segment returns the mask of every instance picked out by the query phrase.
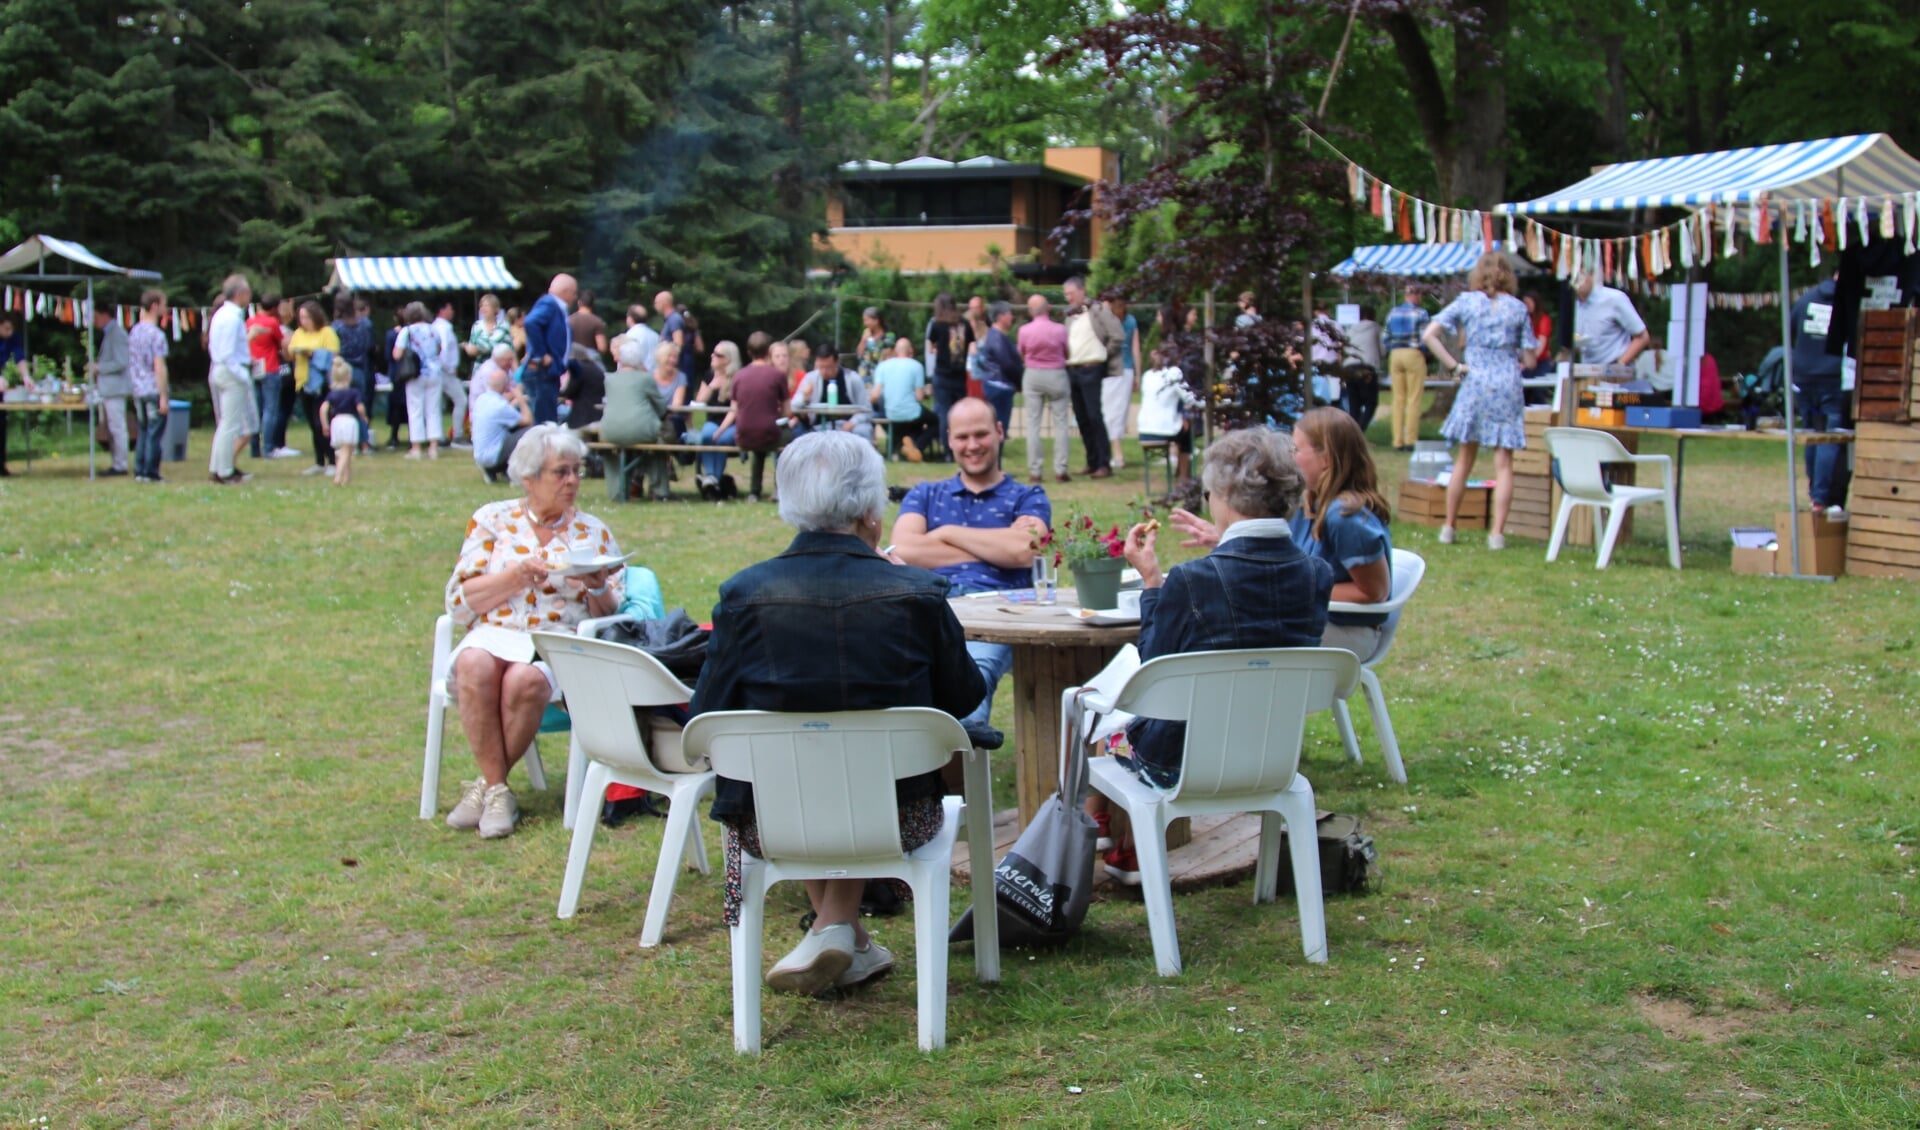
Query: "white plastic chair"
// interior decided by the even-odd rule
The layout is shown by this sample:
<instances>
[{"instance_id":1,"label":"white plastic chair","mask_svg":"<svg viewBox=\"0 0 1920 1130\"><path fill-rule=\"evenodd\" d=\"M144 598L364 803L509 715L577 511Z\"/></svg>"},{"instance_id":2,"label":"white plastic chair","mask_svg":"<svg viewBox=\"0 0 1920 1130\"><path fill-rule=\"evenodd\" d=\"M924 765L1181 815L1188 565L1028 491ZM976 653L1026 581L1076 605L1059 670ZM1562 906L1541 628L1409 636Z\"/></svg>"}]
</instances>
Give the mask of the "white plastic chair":
<instances>
[{"instance_id":1,"label":"white plastic chair","mask_svg":"<svg viewBox=\"0 0 1920 1130\"><path fill-rule=\"evenodd\" d=\"M1407 777L1381 685L1373 670L1390 652L1400 625L1403 607L1414 594L1424 577L1427 562L1415 552L1396 548L1391 551L1391 576L1390 599L1371 605L1332 600L1329 605L1329 612L1386 614L1387 618L1372 655L1362 657L1357 687L1366 699L1390 777L1395 782L1405 784ZM1347 700L1339 700L1332 708L1344 746L1354 763L1361 763L1362 759Z\"/></svg>"},{"instance_id":2,"label":"white plastic chair","mask_svg":"<svg viewBox=\"0 0 1920 1130\"><path fill-rule=\"evenodd\" d=\"M619 783L666 795L670 806L641 937L642 948L658 945L683 860L705 875L710 871L699 818L698 803L714 790L714 772L664 774L650 761L634 708L688 703L693 693L652 656L636 648L572 634L535 632L532 637L541 657L552 667L571 715L574 748L581 751L587 764L578 799L588 816L575 822L557 913L562 920L575 914L598 820L594 818L609 784Z\"/></svg>"},{"instance_id":3,"label":"white plastic chair","mask_svg":"<svg viewBox=\"0 0 1920 1130\"><path fill-rule=\"evenodd\" d=\"M1546 559L1556 561L1574 507L1589 506L1606 512L1606 527L1600 543L1596 568L1607 568L1629 507L1646 502L1664 503L1669 562L1675 570L1682 568L1673 461L1668 455L1639 455L1628 452L1616 437L1602 430L1576 428L1548 428L1545 433L1549 454L1558 462L1558 474L1563 493ZM1602 464L1625 463L1660 466L1663 477L1661 488L1609 484L1603 479Z\"/></svg>"},{"instance_id":4,"label":"white plastic chair","mask_svg":"<svg viewBox=\"0 0 1920 1130\"><path fill-rule=\"evenodd\" d=\"M964 822L970 851L977 976L986 983L999 980L998 918L994 897L991 793L987 753L974 749L957 720L931 708L912 707L873 711L802 714L739 711L704 714L690 722L682 737L689 756L708 756L719 776L754 784L756 819L764 859L742 853L742 901L740 924L731 930L735 1045L740 1053L758 1053L761 1046L761 971L765 892L773 883L784 880L892 877L906 880L913 890L919 1048L931 1051L945 1046L951 852ZM932 840L911 854L901 852L895 780L939 770L957 750L965 755L965 799L946 797L944 826Z\"/></svg>"},{"instance_id":5,"label":"white plastic chair","mask_svg":"<svg viewBox=\"0 0 1920 1130\"><path fill-rule=\"evenodd\" d=\"M437 798L443 753L446 718L453 709L449 686L452 675L452 617L442 614L435 621L426 734L422 775L419 815L422 820L434 819L437 809ZM532 788L543 791L548 787L535 737L523 759Z\"/></svg>"},{"instance_id":6,"label":"white plastic chair","mask_svg":"<svg viewBox=\"0 0 1920 1130\"><path fill-rule=\"evenodd\" d=\"M1131 820L1157 969L1161 976L1178 976L1182 966L1174 919L1165 835L1168 824L1181 817L1257 811L1262 818L1253 894L1256 905L1276 899L1280 826L1283 819L1290 845L1303 948L1308 962L1326 962L1327 945L1314 800L1310 782L1298 773L1306 717L1351 695L1361 666L1353 653L1337 648L1227 650L1161 656L1142 665L1111 699L1089 690L1086 705L1098 711L1122 710L1140 717L1187 721L1182 775L1174 788L1161 791L1105 755L1089 761L1092 787L1121 807Z\"/></svg>"}]
</instances>

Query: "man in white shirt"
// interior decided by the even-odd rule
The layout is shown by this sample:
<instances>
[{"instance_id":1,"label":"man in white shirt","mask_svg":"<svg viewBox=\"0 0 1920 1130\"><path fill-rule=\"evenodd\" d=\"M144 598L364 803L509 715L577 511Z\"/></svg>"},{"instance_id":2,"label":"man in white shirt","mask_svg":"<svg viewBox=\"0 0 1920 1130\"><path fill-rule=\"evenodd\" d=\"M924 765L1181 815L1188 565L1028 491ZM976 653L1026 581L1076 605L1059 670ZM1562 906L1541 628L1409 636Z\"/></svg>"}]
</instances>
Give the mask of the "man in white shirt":
<instances>
[{"instance_id":1,"label":"man in white shirt","mask_svg":"<svg viewBox=\"0 0 1920 1130\"><path fill-rule=\"evenodd\" d=\"M653 330L649 324L646 308L636 303L629 306L626 316L627 328L625 334L628 340L638 342L641 347L643 357L650 359L654 357L656 349L661 340L659 333Z\"/></svg>"},{"instance_id":2,"label":"man in white shirt","mask_svg":"<svg viewBox=\"0 0 1920 1130\"><path fill-rule=\"evenodd\" d=\"M1121 323L1104 304L1089 301L1083 280L1074 276L1063 283L1063 294L1068 304L1065 321L1068 335L1067 369L1073 413L1080 431L1088 462L1083 472L1093 478L1111 477L1111 450L1101 405L1101 389L1107 375L1117 375L1122 369L1121 353L1124 335Z\"/></svg>"},{"instance_id":3,"label":"man in white shirt","mask_svg":"<svg viewBox=\"0 0 1920 1130\"><path fill-rule=\"evenodd\" d=\"M441 387L446 398L451 402L452 438L451 447L466 448L471 446L465 442L468 395L466 387L459 381L457 372L460 353L459 343L452 325L455 304L449 299L443 299L438 308L437 316L431 327L438 345L441 364Z\"/></svg>"},{"instance_id":4,"label":"man in white shirt","mask_svg":"<svg viewBox=\"0 0 1920 1130\"><path fill-rule=\"evenodd\" d=\"M1574 279L1577 300L1575 310L1575 333L1582 363L1632 366L1651 341L1646 325L1635 310L1628 296L1619 290L1600 284L1591 270L1582 270Z\"/></svg>"},{"instance_id":5,"label":"man in white shirt","mask_svg":"<svg viewBox=\"0 0 1920 1130\"><path fill-rule=\"evenodd\" d=\"M210 478L219 485L236 485L248 481L252 475L236 473L234 463L237 447L244 438L248 406L252 395L251 358L245 327L246 307L251 298L250 286L244 275L236 274L227 277L222 288L223 303L209 322L210 383L215 397L218 423L212 443Z\"/></svg>"}]
</instances>

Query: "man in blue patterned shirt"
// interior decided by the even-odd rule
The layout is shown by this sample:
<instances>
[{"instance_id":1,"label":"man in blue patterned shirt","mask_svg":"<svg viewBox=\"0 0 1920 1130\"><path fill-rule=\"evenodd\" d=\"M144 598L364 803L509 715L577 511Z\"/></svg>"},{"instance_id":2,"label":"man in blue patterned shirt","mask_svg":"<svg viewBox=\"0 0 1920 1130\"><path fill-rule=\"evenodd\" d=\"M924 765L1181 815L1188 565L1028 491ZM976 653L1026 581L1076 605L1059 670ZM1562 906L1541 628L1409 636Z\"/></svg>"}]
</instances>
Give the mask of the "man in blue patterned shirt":
<instances>
[{"instance_id":1,"label":"man in blue patterned shirt","mask_svg":"<svg viewBox=\"0 0 1920 1130\"><path fill-rule=\"evenodd\" d=\"M1399 451L1411 450L1418 437L1428 364L1420 338L1430 318L1420 303L1420 291L1410 284L1404 291L1402 304L1394 307L1387 316L1383 343L1389 351L1389 363L1394 399L1391 424L1393 446Z\"/></svg>"},{"instance_id":2,"label":"man in blue patterned shirt","mask_svg":"<svg viewBox=\"0 0 1920 1130\"><path fill-rule=\"evenodd\" d=\"M892 533L893 553L905 563L925 568L948 578L954 594L1029 587L1035 542L1050 531L1051 505L1042 487L1020 483L999 470L999 450L1005 438L991 404L978 398L964 398L950 407L948 418L949 446L960 470L953 478L916 484L902 502ZM966 646L986 682L986 698L961 722L978 747L992 749L1002 744L1003 736L990 726L993 695L999 681L1013 663L1011 649L1007 645L969 641Z\"/></svg>"}]
</instances>

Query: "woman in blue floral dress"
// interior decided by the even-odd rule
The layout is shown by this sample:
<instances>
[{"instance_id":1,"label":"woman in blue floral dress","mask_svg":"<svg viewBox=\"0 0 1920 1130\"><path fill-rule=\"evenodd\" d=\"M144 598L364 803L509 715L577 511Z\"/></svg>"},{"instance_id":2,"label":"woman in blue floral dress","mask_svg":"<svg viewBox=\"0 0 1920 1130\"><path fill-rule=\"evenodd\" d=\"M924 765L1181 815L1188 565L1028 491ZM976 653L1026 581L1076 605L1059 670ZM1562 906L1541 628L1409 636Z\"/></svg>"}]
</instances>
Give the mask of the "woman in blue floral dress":
<instances>
[{"instance_id":1,"label":"woman in blue floral dress","mask_svg":"<svg viewBox=\"0 0 1920 1130\"><path fill-rule=\"evenodd\" d=\"M1444 368L1463 378L1456 400L1440 432L1458 445L1448 489L1445 521L1439 537L1444 544L1453 543L1458 512L1480 446L1495 448L1495 486L1488 548L1504 549L1504 528L1510 507L1513 485L1512 451L1525 448L1522 357L1530 358L1537 348L1526 307L1516 296L1518 281L1503 251L1490 251L1480 256L1469 277L1469 289L1431 320L1422 340ZM1461 334L1464 341L1464 364L1452 356L1441 339L1442 328Z\"/></svg>"}]
</instances>

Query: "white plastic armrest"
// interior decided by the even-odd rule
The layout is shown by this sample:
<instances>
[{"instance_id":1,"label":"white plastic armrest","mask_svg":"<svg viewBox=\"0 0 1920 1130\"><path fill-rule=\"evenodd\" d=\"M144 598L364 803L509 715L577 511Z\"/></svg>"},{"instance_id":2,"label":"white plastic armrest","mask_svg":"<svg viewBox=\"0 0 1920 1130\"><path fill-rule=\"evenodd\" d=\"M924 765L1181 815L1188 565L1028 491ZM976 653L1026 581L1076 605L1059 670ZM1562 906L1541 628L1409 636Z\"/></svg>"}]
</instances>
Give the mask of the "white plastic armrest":
<instances>
[{"instance_id":1,"label":"white plastic armrest","mask_svg":"<svg viewBox=\"0 0 1920 1130\"><path fill-rule=\"evenodd\" d=\"M638 622L637 617L630 614L621 613L603 617L588 619L581 622L576 629L576 635L585 638L596 638L599 630L604 627L612 624L624 622Z\"/></svg>"},{"instance_id":2,"label":"white plastic armrest","mask_svg":"<svg viewBox=\"0 0 1920 1130\"><path fill-rule=\"evenodd\" d=\"M1089 712L1107 714L1115 711L1114 700L1090 689L1080 688L1084 709Z\"/></svg>"}]
</instances>

